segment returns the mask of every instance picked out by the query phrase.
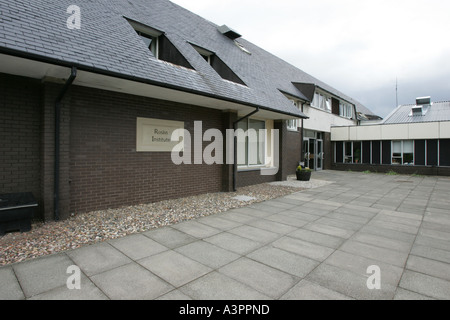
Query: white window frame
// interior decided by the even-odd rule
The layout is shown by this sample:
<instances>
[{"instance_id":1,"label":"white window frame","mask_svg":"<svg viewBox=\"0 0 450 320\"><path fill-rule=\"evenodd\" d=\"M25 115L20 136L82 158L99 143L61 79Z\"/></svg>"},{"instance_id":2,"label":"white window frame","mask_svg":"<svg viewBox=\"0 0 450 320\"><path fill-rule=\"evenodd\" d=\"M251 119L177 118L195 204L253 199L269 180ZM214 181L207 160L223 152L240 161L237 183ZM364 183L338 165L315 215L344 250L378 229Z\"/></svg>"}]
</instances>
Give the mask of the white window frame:
<instances>
[{"instance_id":1,"label":"white window frame","mask_svg":"<svg viewBox=\"0 0 450 320\"><path fill-rule=\"evenodd\" d=\"M396 165L406 165L404 164L405 158L404 160L405 154L405 147L404 146L405 142L412 142L412 153L413 159L412 157L412 162L408 163L408 165L415 165L415 141L413 140L395 140L391 141L391 164ZM401 153L400 151L400 156L395 156L394 158L394 143L400 143L400 147ZM401 163L394 163L394 159L400 159ZM407 154L411 154L409 151Z\"/></svg>"},{"instance_id":2,"label":"white window frame","mask_svg":"<svg viewBox=\"0 0 450 320\"><path fill-rule=\"evenodd\" d=\"M320 91L316 91L314 94L314 97L312 102L311 105L313 107L324 111L330 113L332 112L332 100L331 96L327 94Z\"/></svg>"},{"instance_id":3,"label":"white window frame","mask_svg":"<svg viewBox=\"0 0 450 320\"><path fill-rule=\"evenodd\" d=\"M287 129L290 131L297 131L298 133L299 121L298 119L297 119L291 119L287 121ZM299 109L300 109L299 105L299 101L292 99L290 99L293 105Z\"/></svg>"},{"instance_id":4,"label":"white window frame","mask_svg":"<svg viewBox=\"0 0 450 320\"><path fill-rule=\"evenodd\" d=\"M350 104L340 101L339 108L339 115L346 118L351 119L353 118L353 106Z\"/></svg>"},{"instance_id":5,"label":"white window frame","mask_svg":"<svg viewBox=\"0 0 450 320\"><path fill-rule=\"evenodd\" d=\"M245 137L246 141L245 144L246 151L246 155L245 164L239 164L239 153L238 156L238 162L237 167L238 165L238 170L242 170L256 168L260 168L265 167L267 166L266 161L267 160L266 153L267 147L268 149L267 142L267 138L265 135L263 144L262 144L264 149L263 150L259 150L259 155L256 157L260 156L263 158L260 164L249 164L250 145L248 142L248 136ZM248 118L244 120L242 120L247 122L247 130L249 129L250 125L250 121L256 121L264 123L264 129L268 130L267 129L267 125L265 120L258 119L252 118ZM257 132L258 144L260 144L259 137L259 132ZM239 145L236 151L237 153L239 150ZM238 145L239 143L239 138L238 140Z\"/></svg>"}]
</instances>

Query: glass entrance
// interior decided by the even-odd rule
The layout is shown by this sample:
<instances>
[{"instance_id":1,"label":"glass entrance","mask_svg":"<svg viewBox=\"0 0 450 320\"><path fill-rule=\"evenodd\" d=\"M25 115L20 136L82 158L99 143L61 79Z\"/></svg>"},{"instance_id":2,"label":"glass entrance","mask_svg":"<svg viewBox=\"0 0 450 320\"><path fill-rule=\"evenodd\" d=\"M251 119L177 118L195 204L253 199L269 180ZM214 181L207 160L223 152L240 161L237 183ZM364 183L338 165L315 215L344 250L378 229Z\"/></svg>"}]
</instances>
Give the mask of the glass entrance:
<instances>
[{"instance_id":1,"label":"glass entrance","mask_svg":"<svg viewBox=\"0 0 450 320\"><path fill-rule=\"evenodd\" d=\"M322 170L323 168L323 141L321 140L317 140L317 149L316 147L317 152L316 157L317 161L316 169L318 170Z\"/></svg>"},{"instance_id":2,"label":"glass entrance","mask_svg":"<svg viewBox=\"0 0 450 320\"><path fill-rule=\"evenodd\" d=\"M303 146L304 158L305 166L313 170L323 170L323 161L324 157L323 148L323 140L321 139L309 138L305 138L304 141Z\"/></svg>"}]
</instances>

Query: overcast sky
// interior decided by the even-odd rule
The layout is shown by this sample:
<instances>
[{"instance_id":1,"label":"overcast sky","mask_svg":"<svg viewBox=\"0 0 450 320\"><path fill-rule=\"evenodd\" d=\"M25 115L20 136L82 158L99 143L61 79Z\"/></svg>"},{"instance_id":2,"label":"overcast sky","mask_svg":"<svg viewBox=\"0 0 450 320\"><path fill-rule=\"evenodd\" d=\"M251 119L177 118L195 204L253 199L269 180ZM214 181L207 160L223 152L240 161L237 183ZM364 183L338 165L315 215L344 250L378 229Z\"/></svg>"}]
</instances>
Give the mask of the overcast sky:
<instances>
[{"instance_id":1,"label":"overcast sky","mask_svg":"<svg viewBox=\"0 0 450 320\"><path fill-rule=\"evenodd\" d=\"M396 107L396 79L398 79L398 104L414 103L416 97L431 96L432 101L450 100L450 1L444 0L266 0L170 0L218 25L225 24L240 33L247 40L274 54L362 103L375 113L383 117Z\"/></svg>"}]
</instances>

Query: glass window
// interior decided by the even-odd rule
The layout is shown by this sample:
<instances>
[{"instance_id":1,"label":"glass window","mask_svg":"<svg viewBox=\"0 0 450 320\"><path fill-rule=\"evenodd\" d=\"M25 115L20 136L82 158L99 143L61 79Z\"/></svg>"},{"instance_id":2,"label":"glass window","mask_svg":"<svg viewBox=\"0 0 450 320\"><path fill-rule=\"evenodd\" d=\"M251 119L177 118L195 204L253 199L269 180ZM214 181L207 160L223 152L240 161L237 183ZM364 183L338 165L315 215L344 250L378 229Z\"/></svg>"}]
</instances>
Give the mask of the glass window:
<instances>
[{"instance_id":1,"label":"glass window","mask_svg":"<svg viewBox=\"0 0 450 320\"><path fill-rule=\"evenodd\" d=\"M345 163L353 163L353 143L351 142L345 142L344 147L345 148L344 155L345 155L344 160Z\"/></svg>"},{"instance_id":2,"label":"glass window","mask_svg":"<svg viewBox=\"0 0 450 320\"><path fill-rule=\"evenodd\" d=\"M287 127L289 130L296 131L298 130L299 122L297 119L292 119L287 121ZM290 100L294 106L298 108L298 102L294 100Z\"/></svg>"},{"instance_id":3,"label":"glass window","mask_svg":"<svg viewBox=\"0 0 450 320\"><path fill-rule=\"evenodd\" d=\"M353 142L353 157L354 163L361 163L361 142Z\"/></svg>"},{"instance_id":4,"label":"glass window","mask_svg":"<svg viewBox=\"0 0 450 320\"><path fill-rule=\"evenodd\" d=\"M156 58L158 58L158 50L157 46L158 38L156 37L151 36L147 34L137 31L138 34L141 38L150 51L151 51Z\"/></svg>"},{"instance_id":5,"label":"glass window","mask_svg":"<svg viewBox=\"0 0 450 320\"><path fill-rule=\"evenodd\" d=\"M265 132L265 121L251 119L247 119L238 123L238 129L243 129L237 133L237 151L238 165L240 166L265 165L265 145L266 141Z\"/></svg>"},{"instance_id":6,"label":"glass window","mask_svg":"<svg viewBox=\"0 0 450 320\"><path fill-rule=\"evenodd\" d=\"M411 141L392 141L392 164L409 165L413 165L414 163L414 143L411 139Z\"/></svg>"}]
</instances>

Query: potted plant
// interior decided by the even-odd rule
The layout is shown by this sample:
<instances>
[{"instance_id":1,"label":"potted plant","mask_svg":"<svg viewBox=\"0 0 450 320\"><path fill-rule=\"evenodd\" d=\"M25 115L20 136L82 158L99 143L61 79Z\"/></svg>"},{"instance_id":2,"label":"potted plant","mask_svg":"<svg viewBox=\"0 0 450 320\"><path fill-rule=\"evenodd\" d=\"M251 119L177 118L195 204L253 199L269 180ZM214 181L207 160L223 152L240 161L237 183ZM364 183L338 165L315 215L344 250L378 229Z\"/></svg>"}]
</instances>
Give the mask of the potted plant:
<instances>
[{"instance_id":1,"label":"potted plant","mask_svg":"<svg viewBox=\"0 0 450 320\"><path fill-rule=\"evenodd\" d=\"M299 166L298 165L296 172L297 180L302 181L309 181L311 176L311 169L307 167Z\"/></svg>"}]
</instances>

